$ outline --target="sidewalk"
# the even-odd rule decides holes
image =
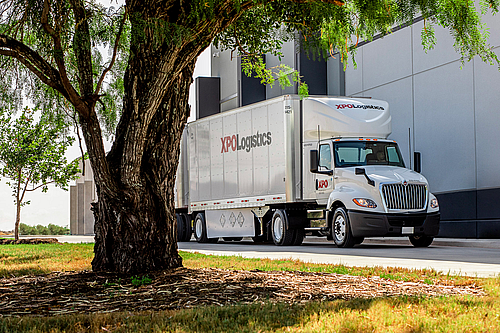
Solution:
[[[500,239],[476,239],[468,238],[464,239],[460,238],[435,238],[431,246],[438,246],[461,247],[486,248],[493,249],[500,249]],[[407,245],[411,246],[411,244],[406,237],[402,238],[396,237],[389,237],[385,238],[366,238],[362,244],[390,244]]]

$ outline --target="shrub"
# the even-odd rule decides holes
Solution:
[[[70,230],[66,227],[62,227],[57,225],[51,224],[47,226],[38,225],[34,226],[30,226],[23,223],[20,223],[19,230],[21,235],[65,235],[70,234]]]

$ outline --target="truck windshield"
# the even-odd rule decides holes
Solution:
[[[343,141],[339,142],[334,142],[334,159],[336,168],[371,165],[388,165],[392,166],[405,167],[404,162],[402,158],[397,144],[393,142],[369,141]]]

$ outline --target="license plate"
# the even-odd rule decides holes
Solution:
[[[402,227],[402,234],[414,234],[414,227]]]

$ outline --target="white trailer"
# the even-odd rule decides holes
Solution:
[[[183,136],[177,180],[177,194],[176,203],[179,241],[188,241],[193,231],[197,242],[216,242],[221,236],[225,240],[235,240],[251,236],[257,241],[271,240],[277,245],[300,245],[306,234],[326,237],[334,240],[338,247],[350,247],[363,241],[364,237],[385,236],[408,236],[414,246],[428,246],[439,231],[439,207],[436,199],[429,191],[427,180],[420,174],[406,168],[396,142],[387,138],[391,131],[391,120],[388,103],[365,98],[311,97],[302,100],[296,95],[286,95],[201,119],[188,124]]]

